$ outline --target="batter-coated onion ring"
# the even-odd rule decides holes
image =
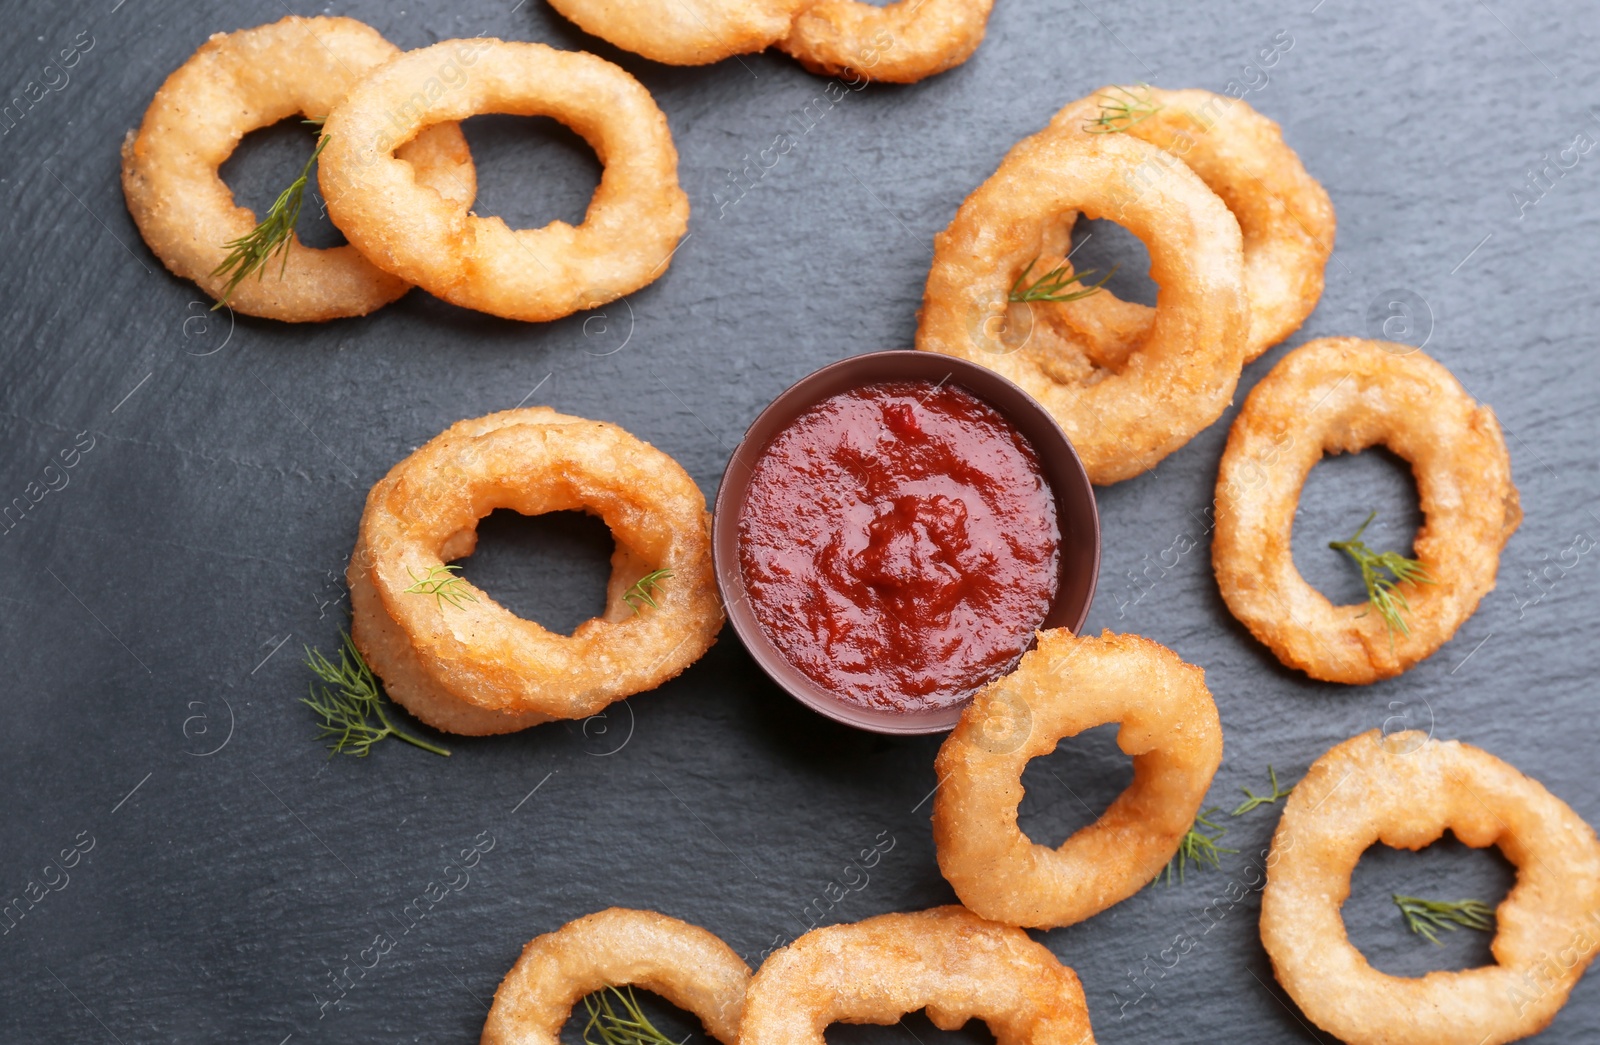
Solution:
[[[703,494],[675,460],[615,426],[556,414],[547,408],[523,408],[458,423],[395,466],[369,493],[348,575],[352,596],[352,637],[390,696],[436,729],[469,734],[505,733],[553,718],[581,718],[675,676],[709,649],[722,623],[710,557],[709,518]],[[477,520],[502,506],[529,515],[580,509],[600,516],[618,542],[605,612],[563,637],[515,616],[463,577],[452,583],[461,596],[452,602],[407,589],[475,548]],[[657,568],[673,571],[653,593],[657,606],[636,611],[623,596],[642,575]]]
[[[214,298],[221,299],[229,277],[212,274],[230,253],[226,243],[250,234],[259,219],[247,208],[238,205],[217,171],[247,133],[299,114],[321,119],[340,103],[362,75],[400,52],[372,28],[350,18],[289,16],[273,24],[210,37],[157,91],[137,133],[130,132],[122,148],[122,181],[129,210],[149,247],[174,274],[193,281]],[[241,280],[227,302],[239,313],[287,321],[315,321],[366,314],[402,296],[411,285],[372,264],[352,245],[313,250],[293,238],[280,279],[281,257],[272,257],[260,274]],[[429,127],[399,153],[398,168],[439,195],[442,205],[465,211],[475,197],[475,173],[464,137],[455,123]]]
[[[1110,88],[1067,106],[1051,120],[1052,129],[1080,134],[1100,116],[1105,100],[1134,99],[1155,111],[1115,124],[1125,133],[1156,145],[1182,160],[1228,207],[1238,221],[1243,239],[1244,280],[1252,316],[1245,361],[1251,361],[1298,329],[1315,308],[1323,291],[1324,269],[1333,249],[1337,221],[1327,192],[1307,172],[1295,152],[1284,142],[1280,126],[1241,101],[1199,89]],[[1145,326],[1154,319],[1147,307],[1120,302],[1106,291],[1060,307],[1064,317],[1085,316],[1072,325],[1093,324],[1092,315],[1120,305],[1118,316],[1130,306],[1146,313]],[[1121,342],[1121,356],[1138,348],[1143,330]],[[1111,348],[1101,348],[1102,357],[1113,358]]]
[[[912,83],[947,70],[966,61],[982,41],[994,0],[899,0],[882,7],[856,0],[811,0],[797,14],[787,35],[776,45],[800,61],[810,71],[825,75],[853,75],[880,82]]]
[[[1009,924],[1046,929],[1077,923],[1136,893],[1166,867],[1192,823],[1221,760],[1223,739],[1217,711],[1200,668],[1184,663],[1173,652],[1143,637],[1105,632],[1097,639],[1059,629],[1040,633],[1037,648],[1024,655],[1016,671],[979,691],[939,751],[935,765],[941,786],[934,798],[933,829],[940,869],[965,905],[981,916]],[[1060,739],[1109,722],[1119,722],[1118,745],[1133,757],[1134,780],[1096,821],[1054,848],[1032,843],[1019,829],[1016,816],[1023,791],[1021,776],[1029,760],[1052,752]]]
[[[1537,782],[1484,751],[1455,741],[1437,742],[1416,731],[1381,736],[1376,730],[1345,740],[1318,759],[1288,799],[1269,854],[1260,918],[1261,936],[1280,983],[1312,1022],[1352,1045],[1432,1045],[1443,1042],[1497,1045],[1539,1032],[1552,1020],[1594,955],[1600,936],[1600,846],[1591,827]],[[1351,873],[1364,850],[1377,843],[1415,851],[1437,840],[1447,828],[1469,847],[1496,845],[1517,870],[1516,883],[1496,910],[1497,931],[1490,948],[1497,964],[1460,971],[1436,971],[1419,978],[1393,977],[1375,970],[1348,940],[1339,910],[1349,894]]]
[[[1229,403],[1240,373],[1249,321],[1238,224],[1221,200],[1178,160],[1150,144],[1122,135],[1069,135],[1048,131],[1016,145],[993,176],[967,197],[950,226],[937,236],[919,324],[916,347],[962,357],[986,365],[1014,381],[1045,405],[1072,441],[1094,483],[1112,483],[1147,471],[1218,417]],[[1031,307],[1007,301],[1012,288],[1041,254],[1060,253],[1073,216],[1080,211],[1091,217],[1114,215],[1149,248],[1151,277],[1160,287],[1155,322],[1143,346],[1118,370],[1098,369],[1045,336],[1045,324],[1031,324]],[[1138,177],[1148,188],[1130,201],[1122,190],[1125,177]]]
[[[1443,366],[1410,346],[1345,338],[1314,340],[1286,355],[1252,391],[1234,423],[1219,467],[1213,563],[1222,595],[1235,616],[1284,663],[1320,680],[1359,684],[1393,676],[1435,652],[1474,611],[1482,597],[1494,588],[1500,551],[1523,517],[1506,447],[1492,410],[1475,402]],[[1411,608],[1404,615],[1410,633],[1392,632],[1369,603],[1336,607],[1304,580],[1291,559],[1291,533],[1300,492],[1308,473],[1325,452],[1354,452],[1381,443],[1412,464],[1425,521],[1414,538],[1415,556],[1436,583],[1399,585]]]
[[[763,51],[787,34],[792,19],[805,0],[550,0],[552,7],[587,32],[624,49],[662,63],[684,66],[709,64],[734,55]]]
[[[445,42],[402,55],[365,78],[325,122],[329,143],[321,158],[319,180],[332,217],[350,240],[376,264],[455,304],[519,320],[551,320],[608,302],[647,285],[664,271],[687,224],[689,203],[677,180],[677,156],[665,118],[646,89],[623,69],[587,53],[559,51],[537,43],[479,39]],[[488,112],[553,117],[583,136],[605,167],[583,222],[576,228],[558,220],[540,229],[511,230],[500,217],[481,218],[417,184],[408,166],[397,161],[392,150],[432,124]]]
[[[836,1022],[893,1025],[906,1013],[925,1008],[930,1021],[943,1030],[955,1030],[974,1017],[986,1022],[1001,1045],[1094,1045],[1083,991],[1077,975],[1021,930],[987,921],[956,905],[912,913],[895,913],[813,930],[767,959],[751,982],[739,1034],[740,1045],[823,1045],[825,1027]]]
[[[735,1045],[751,970],[726,943],[705,929],[653,912],[611,908],[573,921],[530,942],[498,988],[481,1037],[481,1045],[560,1045],[560,1032],[575,1003],[584,996],[607,987],[639,986],[700,1017],[707,1032],[725,1045]]]

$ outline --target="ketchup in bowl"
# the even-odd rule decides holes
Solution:
[[[890,734],[925,734],[951,729],[975,691],[1011,670],[1042,628],[1082,628],[1099,575],[1100,531],[1093,490],[1073,446],[1047,411],[1023,390],[986,366],[933,352],[891,351],[852,356],[819,369],[788,388],[759,414],[730,458],[717,494],[713,520],[713,559],[729,622],[757,664],[794,698],[828,718],[859,728]]]
[[[996,410],[958,386],[922,381],[874,383],[831,396],[801,414],[769,443],[756,461],[739,522],[739,558],[754,615],[771,644],[812,680],[860,707],[913,712],[954,705],[1016,663],[1043,622],[1056,595],[1060,538],[1053,493],[1044,480],[1035,450]]]

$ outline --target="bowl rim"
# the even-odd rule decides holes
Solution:
[[[714,500],[712,522],[713,569],[728,621],[751,656],[769,677],[797,701],[830,719],[860,729],[891,735],[919,735],[943,732],[953,728],[971,697],[948,707],[920,712],[899,712],[865,708],[847,702],[800,671],[770,642],[751,609],[738,551],[738,526],[755,462],[777,434],[788,427],[799,414],[831,396],[868,385],[896,381],[952,382],[994,409],[1032,445],[1056,502],[1061,555],[1057,595],[1040,628],[1066,627],[1076,634],[1082,630],[1095,594],[1102,551],[1098,505],[1088,475],[1071,441],[1046,409],[1025,390],[994,370],[962,358],[918,350],[898,349],[849,356],[814,370],[788,386],[755,417],[728,459]],[[1070,508],[1082,525],[1074,540],[1081,561],[1068,565],[1067,517]],[[1070,603],[1066,585],[1070,568],[1076,595]],[[1040,446],[1040,431],[1057,446]],[[1062,490],[1061,479],[1074,489]]]

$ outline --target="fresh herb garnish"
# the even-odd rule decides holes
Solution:
[[[1099,95],[1100,112],[1097,118],[1083,125],[1083,129],[1090,133],[1114,133],[1126,131],[1164,108],[1151,98],[1148,84],[1140,83],[1131,88],[1118,86],[1111,87],[1108,92]]]
[[[267,262],[275,255],[281,255],[280,279],[286,267],[288,250],[293,241],[293,234],[301,209],[305,189],[313,166],[330,139],[325,135],[321,135],[315,150],[306,163],[299,177],[281,192],[265,216],[249,234],[223,244],[230,252],[210,275],[228,277],[223,292],[212,310],[225,306],[238,285],[252,273],[263,279]],[[320,124],[320,120],[308,120],[304,122]]]
[[[1269,764],[1268,768],[1271,787],[1271,794],[1266,796],[1257,796],[1249,788],[1241,787],[1241,791],[1247,796],[1247,800],[1234,809],[1230,815],[1237,818],[1253,810],[1259,806],[1273,804],[1292,793],[1294,785],[1284,789],[1280,789],[1273,767]]]
[[[1482,931],[1493,930],[1493,908],[1478,900],[1464,900],[1452,902],[1426,900],[1393,893],[1393,900],[1404,916],[1408,927],[1413,932],[1425,936],[1436,945],[1441,945],[1435,933],[1439,929],[1454,931],[1462,927]]]
[[[609,986],[585,997],[584,1003],[590,1017],[583,1031],[584,1045],[684,1045],[671,1039],[652,1024],[639,1007],[630,986],[621,990]],[[614,995],[624,1011],[620,1014],[611,1003]],[[591,1037],[591,1031],[598,1035],[598,1039]]]
[[[1410,608],[1408,598],[1395,587],[1400,583],[1433,584],[1437,583],[1419,561],[1407,558],[1394,551],[1376,553],[1361,540],[1362,535],[1377,513],[1374,509],[1349,540],[1329,542],[1329,548],[1347,553],[1359,566],[1369,600],[1383,618],[1390,633],[1391,643],[1395,631],[1409,636],[1409,629],[1403,616]]]
[[[468,588],[468,583],[464,578],[454,575],[461,567],[454,565],[429,566],[427,574],[420,578],[408,568],[408,572],[416,583],[404,590],[408,593],[431,595],[435,597],[441,610],[446,603],[458,609],[466,602],[478,602],[476,598]]]
[[[1226,833],[1226,829],[1208,818],[1221,810],[1211,808],[1197,814],[1191,827],[1181,841],[1177,852],[1164,871],[1167,886],[1171,885],[1174,863],[1177,868],[1177,876],[1181,884],[1185,879],[1186,865],[1192,861],[1197,867],[1209,866],[1213,869],[1220,869],[1220,855],[1224,853],[1238,853],[1235,849],[1224,848],[1217,845]]]
[[[631,606],[636,614],[641,614],[643,604],[655,609],[659,607],[653,596],[663,588],[661,582],[674,576],[673,570],[664,568],[647,573],[632,585],[622,597]]]
[[[319,738],[332,738],[329,755],[343,753],[365,758],[373,745],[391,736],[439,755],[450,756],[449,750],[402,732],[393,725],[386,712],[386,702],[372,672],[347,632],[341,631],[342,641],[338,665],[334,664],[318,650],[305,647],[305,663],[326,685],[319,688],[314,682],[310,687],[311,696],[301,701],[320,715]]]
[[[1098,270],[1092,269],[1068,274],[1066,261],[1041,276],[1027,287],[1022,286],[1038,260],[1037,255],[1021,273],[1008,293],[1008,300],[1012,302],[1030,302],[1037,301],[1061,303],[1073,301],[1088,297],[1102,288],[1117,271],[1116,265],[1098,282],[1084,285],[1084,289],[1069,292],[1065,288],[1074,283],[1080,283]]]

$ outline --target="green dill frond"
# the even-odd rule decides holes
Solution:
[[[293,234],[301,209],[305,190],[313,166],[330,139],[322,134],[315,150],[307,161],[299,177],[281,192],[265,216],[250,233],[222,245],[230,251],[221,264],[212,272],[212,276],[227,276],[227,283],[213,310],[226,305],[237,286],[252,273],[264,279],[265,267],[272,257],[281,256],[280,279],[286,267],[288,250],[293,241]]]
[[[1419,561],[1407,558],[1394,551],[1376,553],[1361,540],[1362,535],[1377,513],[1374,509],[1349,540],[1329,542],[1329,547],[1346,553],[1359,565],[1369,601],[1378,611],[1387,625],[1392,643],[1395,631],[1409,636],[1409,628],[1402,614],[1410,612],[1409,600],[1396,586],[1402,583],[1431,584],[1437,583]]]
[[[1030,285],[1023,286],[1038,259],[1037,255],[1017,278],[1008,294],[1008,300],[1012,302],[1031,302],[1035,301],[1060,303],[1073,301],[1088,297],[1100,290],[1118,270],[1116,265],[1097,282],[1083,285],[1083,289],[1068,292],[1066,288],[1075,283],[1080,283],[1098,271],[1093,269],[1068,274],[1066,261],[1041,276]]]
[[[1221,810],[1210,808],[1197,814],[1191,827],[1181,841],[1177,852],[1163,873],[1169,888],[1172,882],[1174,865],[1176,865],[1178,882],[1185,881],[1187,864],[1192,863],[1199,867],[1209,867],[1220,870],[1220,855],[1224,853],[1238,853],[1235,849],[1224,848],[1217,845],[1226,833],[1226,829],[1208,818]]]
[[[317,650],[305,646],[305,663],[325,685],[310,684],[310,697],[300,699],[321,718],[318,737],[331,740],[330,755],[343,753],[365,758],[373,745],[391,736],[439,755],[450,756],[449,750],[399,731],[386,714],[387,703],[372,672],[347,632],[341,631],[342,644],[337,665]]]
[[[477,602],[476,596],[469,590],[468,582],[463,578],[455,575],[461,568],[455,565],[430,566],[427,574],[420,578],[408,568],[408,573],[416,583],[403,590],[408,593],[431,595],[435,597],[441,610],[446,603],[459,609],[467,602]]]
[[[1083,129],[1090,133],[1116,133],[1126,131],[1161,110],[1163,106],[1153,101],[1148,84],[1140,83],[1130,87],[1116,86],[1097,96],[1100,102],[1100,111],[1097,117],[1083,125]]]
[[[584,1002],[589,1018],[582,1035],[585,1045],[681,1045],[689,1040],[687,1035],[681,1043],[674,1041],[653,1025],[640,1008],[630,986],[620,989],[609,986],[585,997]],[[613,996],[620,1004],[622,1012],[618,1012],[612,1003]]]
[[[1231,812],[1231,817],[1239,817],[1262,805],[1274,804],[1279,800],[1288,796],[1294,789],[1294,785],[1280,790],[1274,768],[1269,764],[1268,768],[1271,787],[1271,793],[1266,796],[1257,796],[1249,788],[1241,787],[1241,791],[1246,795],[1246,800]]]
[[[674,576],[672,569],[659,569],[646,574],[627,590],[623,598],[633,609],[636,615],[641,613],[643,604],[655,609],[659,608],[654,596],[663,587],[661,582]]]
[[[1481,931],[1491,931],[1494,927],[1494,909],[1487,904],[1476,900],[1463,900],[1452,902],[1426,900],[1393,893],[1393,900],[1404,916],[1408,927],[1412,932],[1425,936],[1436,945],[1441,945],[1435,933],[1439,929],[1454,931],[1462,927]]]

